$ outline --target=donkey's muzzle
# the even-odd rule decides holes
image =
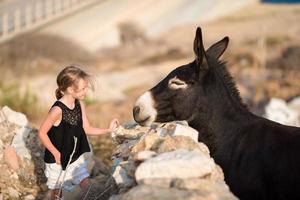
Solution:
[[[141,107],[139,106],[135,106],[133,109],[133,116],[135,121],[140,124],[141,123],[145,121],[145,118],[148,118],[148,116],[144,117],[146,116],[141,116]]]
[[[154,105],[154,102],[150,92],[147,92],[138,98],[134,105],[133,110],[133,117],[135,121],[141,125],[145,125],[147,126],[154,122],[157,114],[157,112],[153,105]]]

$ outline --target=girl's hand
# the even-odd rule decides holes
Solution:
[[[112,131],[114,131],[119,125],[119,121],[117,119],[113,119],[110,123],[109,129]]]
[[[61,160],[61,156],[60,152],[58,152],[54,154],[54,156],[56,164],[61,165],[61,161],[59,160]]]

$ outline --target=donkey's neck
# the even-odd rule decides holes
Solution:
[[[228,108],[231,104],[228,104],[225,99],[224,102],[219,102],[219,108],[215,108],[210,109],[211,106],[205,108],[210,110],[203,111],[198,111],[193,120],[189,121],[189,125],[198,131],[199,135],[198,139],[206,144],[209,148],[212,154],[220,148],[220,144],[228,146],[231,146],[231,144],[238,135],[241,134],[240,130],[242,130],[245,125],[249,122],[249,119],[253,116],[248,110],[242,111],[237,111],[235,108]],[[205,115],[201,114],[201,112],[205,113],[209,113],[209,115]],[[219,109],[223,106],[229,109]]]
[[[226,141],[230,142],[230,138],[234,138],[235,135],[239,134],[239,128],[248,120],[251,115],[246,106],[243,104],[238,92],[233,81],[231,77],[227,71],[224,67],[224,64],[217,63],[216,67],[212,69],[206,77],[205,84],[205,93],[207,100],[207,104],[206,108],[204,108],[199,105],[201,109],[206,109],[204,112],[199,110],[197,115],[190,123],[190,125],[199,131],[199,140],[207,144],[212,153],[219,142],[217,141],[222,141],[226,137]],[[205,115],[201,113],[206,113]],[[224,141],[221,143],[224,144]]]

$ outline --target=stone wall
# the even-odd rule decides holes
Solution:
[[[198,132],[190,127],[184,122],[172,122],[164,124],[154,124],[150,127],[142,127],[133,123],[119,128],[113,135],[113,139],[118,145],[113,155],[113,176],[117,184],[119,190],[118,194],[112,196],[109,200],[153,200],[151,199],[162,200],[199,199],[203,200],[208,199],[212,200],[223,199],[237,199],[229,190],[228,186],[224,183],[224,176],[222,170],[214,161],[210,156],[208,148],[202,143],[197,143],[197,138]]]

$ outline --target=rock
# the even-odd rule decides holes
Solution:
[[[273,121],[283,124],[293,126],[300,126],[299,116],[300,111],[290,108],[287,103],[283,100],[282,99],[272,98],[269,103],[265,108],[265,117]]]
[[[111,136],[112,136],[114,142],[118,144],[124,143],[123,142],[124,140],[129,139],[138,139],[145,133],[150,129],[138,126],[137,127],[135,130],[135,131],[128,129],[123,128],[125,127],[120,126],[114,131],[113,131]],[[137,131],[138,130],[140,131]]]
[[[228,186],[226,185],[224,181],[212,181],[205,179],[192,178],[188,179],[179,179],[173,182],[173,187],[175,187],[179,189],[190,190],[196,190],[201,191],[202,195],[203,193],[210,194],[214,194],[219,197],[216,199],[237,199],[230,191]]]
[[[10,176],[11,179],[15,179],[18,180],[18,178],[19,178],[17,173],[12,173]]]
[[[112,171],[113,173],[116,169],[116,167],[120,165],[120,163],[124,161],[125,160],[121,157],[113,156],[112,159]]]
[[[26,159],[31,160],[31,155],[27,146],[26,141],[29,135],[32,130],[31,128],[27,127],[21,127],[20,129],[16,131],[16,135],[14,137],[11,145],[16,151],[18,155],[22,160]]]
[[[155,178],[151,179],[143,179],[138,183],[141,185],[145,185],[154,186],[158,187],[169,188],[173,187],[172,184],[174,180],[173,178]]]
[[[218,194],[200,191],[198,190],[185,190],[174,188],[163,188],[155,186],[143,185],[137,185],[139,186],[133,188],[126,193],[121,195],[117,195],[110,198],[109,200],[155,200],[190,200],[237,200],[237,198],[232,195],[228,195]]]
[[[224,174],[221,167],[219,165],[215,165],[215,167],[212,172],[208,178],[209,179],[213,181],[220,181],[222,180],[223,182],[224,178]]]
[[[12,169],[16,171],[17,170],[20,168],[19,158],[17,154],[15,149],[9,145],[5,145],[4,152],[4,157],[6,162]]]
[[[17,190],[11,187],[8,187],[7,189],[9,197],[12,199],[19,199],[19,194]]]
[[[132,158],[136,161],[144,161],[149,159],[157,155],[157,153],[153,151],[145,150],[147,151],[141,151],[135,154],[134,158]]]
[[[24,200],[35,200],[35,197],[32,195],[28,195],[24,197]]]
[[[185,178],[200,177],[211,174],[215,166],[215,164],[213,160],[203,153],[198,152],[194,151],[182,150],[178,150],[171,152],[163,153],[140,164],[137,169],[135,175],[137,182],[143,179],[162,178]]]
[[[115,170],[112,175],[114,177],[115,181],[118,185],[122,185],[124,187],[130,187],[134,185],[134,180],[128,176],[126,172],[121,166],[117,166]]]
[[[123,126],[125,129],[133,129],[138,126],[139,126],[136,122],[135,120],[131,120],[131,121],[125,123]]]
[[[208,154],[206,155],[209,155],[209,151],[208,148],[204,148],[207,147],[202,144],[203,145],[200,145],[201,143],[196,142],[191,138],[187,136],[176,136],[172,137],[168,135],[169,136],[166,136],[159,146],[157,150],[158,153],[160,153],[172,151],[179,149],[194,150],[204,152]]]
[[[0,139],[4,147],[4,157],[6,162],[0,164],[1,173],[0,174],[0,184],[4,183],[6,187],[14,188],[19,194],[36,194],[43,190],[41,188],[45,183],[46,179],[44,173],[43,156],[43,149],[37,135],[37,130],[29,126],[25,115],[13,111],[7,107],[4,107],[0,112],[1,123],[0,124],[0,131],[4,133],[0,135]]]
[[[11,123],[21,126],[27,126],[28,122],[28,121],[25,115],[21,113],[16,112],[10,109],[9,107],[5,106],[4,106],[1,111],[3,113],[0,116],[0,123],[4,121],[5,120]]]
[[[16,125],[8,122],[9,121],[4,121],[0,123],[0,140],[1,140],[3,144],[11,144],[14,136],[15,134],[16,129],[19,129],[19,126]]]
[[[288,107],[299,112],[300,112],[300,97],[296,97],[298,98],[295,98],[288,103]]]
[[[187,136],[194,140],[196,142],[198,142],[198,131],[189,126],[188,126],[187,122],[183,121],[173,121],[175,122],[166,123],[164,127],[163,125],[163,128],[158,128],[158,134],[160,136],[164,136],[168,135],[173,136]]]
[[[157,133],[153,132],[149,132],[151,133],[147,133],[141,137],[140,141],[133,147],[131,151],[132,153],[136,153],[140,151],[156,149],[163,140],[162,138],[157,135]]]
[[[92,156],[90,161],[87,163],[89,163],[89,167],[90,177],[92,177],[92,178],[101,175],[99,174],[108,175],[110,174],[110,169],[106,166],[105,165],[100,159],[94,156]]]
[[[133,139],[135,140],[127,140],[123,142],[124,143],[118,145],[116,149],[114,150],[113,155],[116,156],[120,157],[125,158],[127,159],[129,156],[131,152],[132,147],[139,141],[137,140]]]
[[[43,177],[37,177],[38,175],[34,173],[34,169],[30,169],[22,168],[18,171],[18,178],[20,182],[21,185],[27,187],[31,187],[35,185],[37,183],[45,181],[44,182],[47,180]],[[44,174],[40,175],[38,176],[43,176]],[[36,167],[34,166],[29,166],[32,167]],[[36,168],[38,168],[37,166]]]
[[[130,160],[124,161],[121,163],[120,164],[121,167],[125,170],[127,174],[130,178],[134,179],[136,168],[137,166],[135,162],[131,159]]]
[[[26,140],[32,129],[31,128],[26,125],[28,125],[28,121],[25,115],[21,113],[16,112],[10,109],[10,108],[6,106],[5,105],[0,112],[1,113],[0,117],[0,121],[2,125],[2,129],[6,129],[5,133],[10,135],[5,136],[1,136],[3,142],[4,141],[6,142],[5,143],[10,145],[14,148],[18,155],[22,160],[25,159],[31,159],[31,155],[27,147],[26,146]]]

